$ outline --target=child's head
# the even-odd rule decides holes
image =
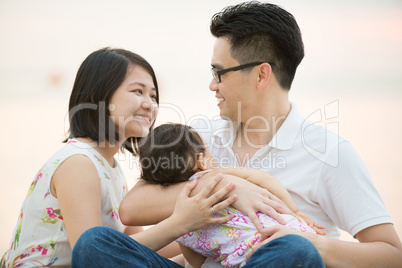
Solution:
[[[210,154],[206,145],[197,132],[189,126],[173,123],[161,125],[155,128],[141,143],[139,147],[139,158],[142,169],[141,178],[150,183],[159,184],[165,186],[181,182],[186,181],[198,170],[203,170],[215,167],[214,161]]]
[[[122,49],[103,48],[90,54],[82,63],[77,73],[70,99],[69,106],[70,138],[75,137],[87,137],[96,142],[102,142],[106,140],[112,145],[121,138],[110,117],[109,103],[112,97],[115,92],[124,81],[130,69],[136,66],[140,66],[146,70],[152,78],[154,86],[156,90],[156,102],[159,103],[158,95],[159,96],[157,80],[152,66],[142,57],[132,52]]]

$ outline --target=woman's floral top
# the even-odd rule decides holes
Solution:
[[[199,230],[185,234],[175,241],[206,257],[212,257],[217,262],[226,267],[240,267],[245,265],[247,255],[258,241],[261,236],[248,216],[232,207],[227,207],[215,214],[218,217],[226,216],[229,214],[236,215],[231,220],[223,224],[213,224]],[[315,233],[315,231],[311,228],[302,220],[290,215],[281,214],[287,223],[285,226],[303,232],[310,232]],[[279,225],[277,221],[270,217],[262,213],[257,213],[258,218],[264,227]],[[189,180],[197,180],[211,170],[206,170],[193,175]]]
[[[65,146],[55,153],[39,171],[31,184],[27,195],[23,203],[16,227],[13,234],[9,249],[4,255],[0,263],[0,267],[17,267],[70,266],[71,262],[71,249],[65,227],[62,212],[59,207],[58,201],[52,194],[50,190],[50,184],[53,174],[63,161],[73,155],[85,155],[92,161],[98,171],[99,179],[101,183],[101,211],[102,225],[110,227],[119,231],[123,232],[125,228],[119,219],[118,208],[127,190],[126,182],[119,165],[113,169],[109,164],[99,153],[87,144],[74,139],[70,139]]]

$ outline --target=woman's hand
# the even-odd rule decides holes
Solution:
[[[173,214],[171,215],[170,219],[177,222],[177,226],[182,226],[183,230],[183,234],[202,228],[210,224],[219,224],[224,223],[232,219],[234,215],[230,215],[223,217],[213,217],[214,213],[228,206],[237,200],[237,195],[233,194],[222,201],[221,200],[231,192],[236,187],[234,183],[230,183],[215,193],[211,195],[215,187],[222,178],[222,174],[218,174],[211,180],[208,183],[201,191],[201,192],[192,197],[189,197],[191,191],[193,190],[197,183],[195,180],[188,183],[180,193],[178,196]]]
[[[202,191],[192,197],[189,197],[190,193],[198,182],[194,181],[188,182],[178,195],[174,211],[172,215],[154,226],[139,233],[131,235],[133,239],[155,251],[160,249],[186,233],[199,229],[210,224],[220,224],[232,219],[235,215],[230,215],[223,217],[213,217],[213,211],[217,212],[237,200],[237,197],[234,193],[227,198],[223,198],[235,188],[235,183],[230,183],[209,197],[218,182],[222,179],[222,175],[218,174],[206,184]]]

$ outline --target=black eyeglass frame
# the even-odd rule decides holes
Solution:
[[[267,63],[271,65],[272,66],[274,66],[274,64],[270,62],[253,62],[245,64],[244,64],[237,66],[224,69],[220,70],[216,70],[213,68],[211,68],[212,75],[216,82],[219,83],[221,82],[221,75],[231,71],[236,71],[250,67],[259,65],[263,63]]]

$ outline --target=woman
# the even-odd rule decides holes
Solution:
[[[127,191],[126,181],[114,156],[121,147],[131,151],[139,139],[147,135],[155,120],[158,109],[158,87],[155,75],[151,66],[144,58],[127,50],[104,48],[92,53],[85,59],[78,70],[69,103],[69,111],[70,133],[65,145],[51,157],[35,176],[22,207],[9,249],[1,260],[1,267],[28,266],[66,266],[71,264],[71,251],[80,235],[86,230],[95,226],[107,226],[121,232],[125,232],[125,227],[119,219],[118,210],[120,203]]]

